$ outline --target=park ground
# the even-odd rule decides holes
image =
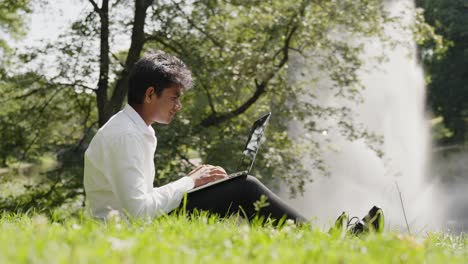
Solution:
[[[468,259],[468,238],[467,234],[453,235],[442,233],[429,233],[413,235],[390,231],[358,237],[338,234],[331,234],[313,226],[300,226],[287,222],[280,227],[274,227],[270,225],[250,224],[237,218],[223,219],[203,214],[191,218],[180,215],[165,216],[151,221],[131,222],[115,219],[107,223],[99,222],[81,214],[61,221],[59,215],[49,217],[35,213],[25,214],[4,214],[0,216],[0,263],[466,263]]]

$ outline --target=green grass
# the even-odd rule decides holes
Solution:
[[[24,193],[28,191],[28,187],[35,186],[42,182],[44,180],[44,176],[40,173],[44,173],[53,169],[57,166],[57,162],[55,158],[50,154],[45,154],[34,163],[18,162],[11,164],[8,168],[4,168],[0,167],[0,199],[9,196],[15,196]]]
[[[167,216],[152,221],[129,223],[122,221],[115,221],[106,224],[84,217],[75,218],[60,222],[52,221],[42,215],[2,215],[0,219],[0,263],[292,263],[466,263],[468,256],[468,236],[451,236],[444,234],[433,234],[422,237],[415,237],[394,233],[386,233],[358,238],[332,235],[315,228],[307,227],[297,227],[288,223],[281,228],[274,228],[270,226],[251,225],[235,219],[222,220],[204,215],[190,219],[179,216]]]

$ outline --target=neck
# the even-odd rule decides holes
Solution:
[[[150,126],[152,123],[148,117],[148,116],[145,110],[144,109],[143,104],[136,104],[134,105],[130,105],[140,116],[147,125],[148,126]]]

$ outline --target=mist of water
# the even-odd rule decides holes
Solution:
[[[454,146],[438,147],[433,150],[433,158],[429,167],[430,171],[429,176],[433,179],[438,180],[442,195],[439,200],[438,204],[442,204],[437,211],[443,211],[443,225],[444,231],[448,231],[455,234],[459,234],[468,230],[468,146],[458,145],[460,146]]]
[[[323,154],[330,173],[330,177],[314,176],[315,182],[306,185],[304,196],[288,201],[308,218],[315,218],[321,226],[329,226],[343,210],[354,216],[363,217],[374,204],[384,208],[387,227],[407,230],[399,192],[398,185],[409,225],[413,234],[440,226],[440,217],[442,213],[437,205],[439,194],[437,188],[426,179],[430,148],[429,122],[425,113],[425,88],[423,72],[415,57],[415,44],[410,47],[397,47],[385,51],[388,57],[388,61],[379,66],[379,70],[363,71],[360,76],[366,88],[362,93],[364,100],[363,104],[353,104],[337,98],[324,84],[322,90],[320,83],[314,85],[315,90],[319,86],[316,100],[324,106],[335,106],[344,105],[351,106],[355,112],[355,120],[384,138],[383,148],[386,158],[380,159],[363,140],[347,141],[333,126],[334,120],[323,121],[332,128],[314,139],[322,143]],[[364,68],[372,69],[376,62],[370,58],[378,54],[385,48],[382,43],[373,39],[365,44]],[[406,11],[403,17],[407,23],[412,21],[414,9],[411,1],[390,1],[387,6],[394,15]],[[292,65],[291,78],[297,80],[302,77],[294,72],[299,69],[304,72],[317,70],[298,60],[296,65]],[[411,34],[401,30],[388,28],[388,32],[392,37],[405,39],[412,43]],[[292,123],[290,134],[300,134],[303,129],[300,124]],[[304,159],[305,167],[309,166],[310,160]],[[287,199],[287,194],[283,192],[282,196]]]

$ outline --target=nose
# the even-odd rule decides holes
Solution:
[[[176,111],[180,111],[178,110],[182,109],[182,104],[180,100],[178,98],[176,101],[175,107]]]

